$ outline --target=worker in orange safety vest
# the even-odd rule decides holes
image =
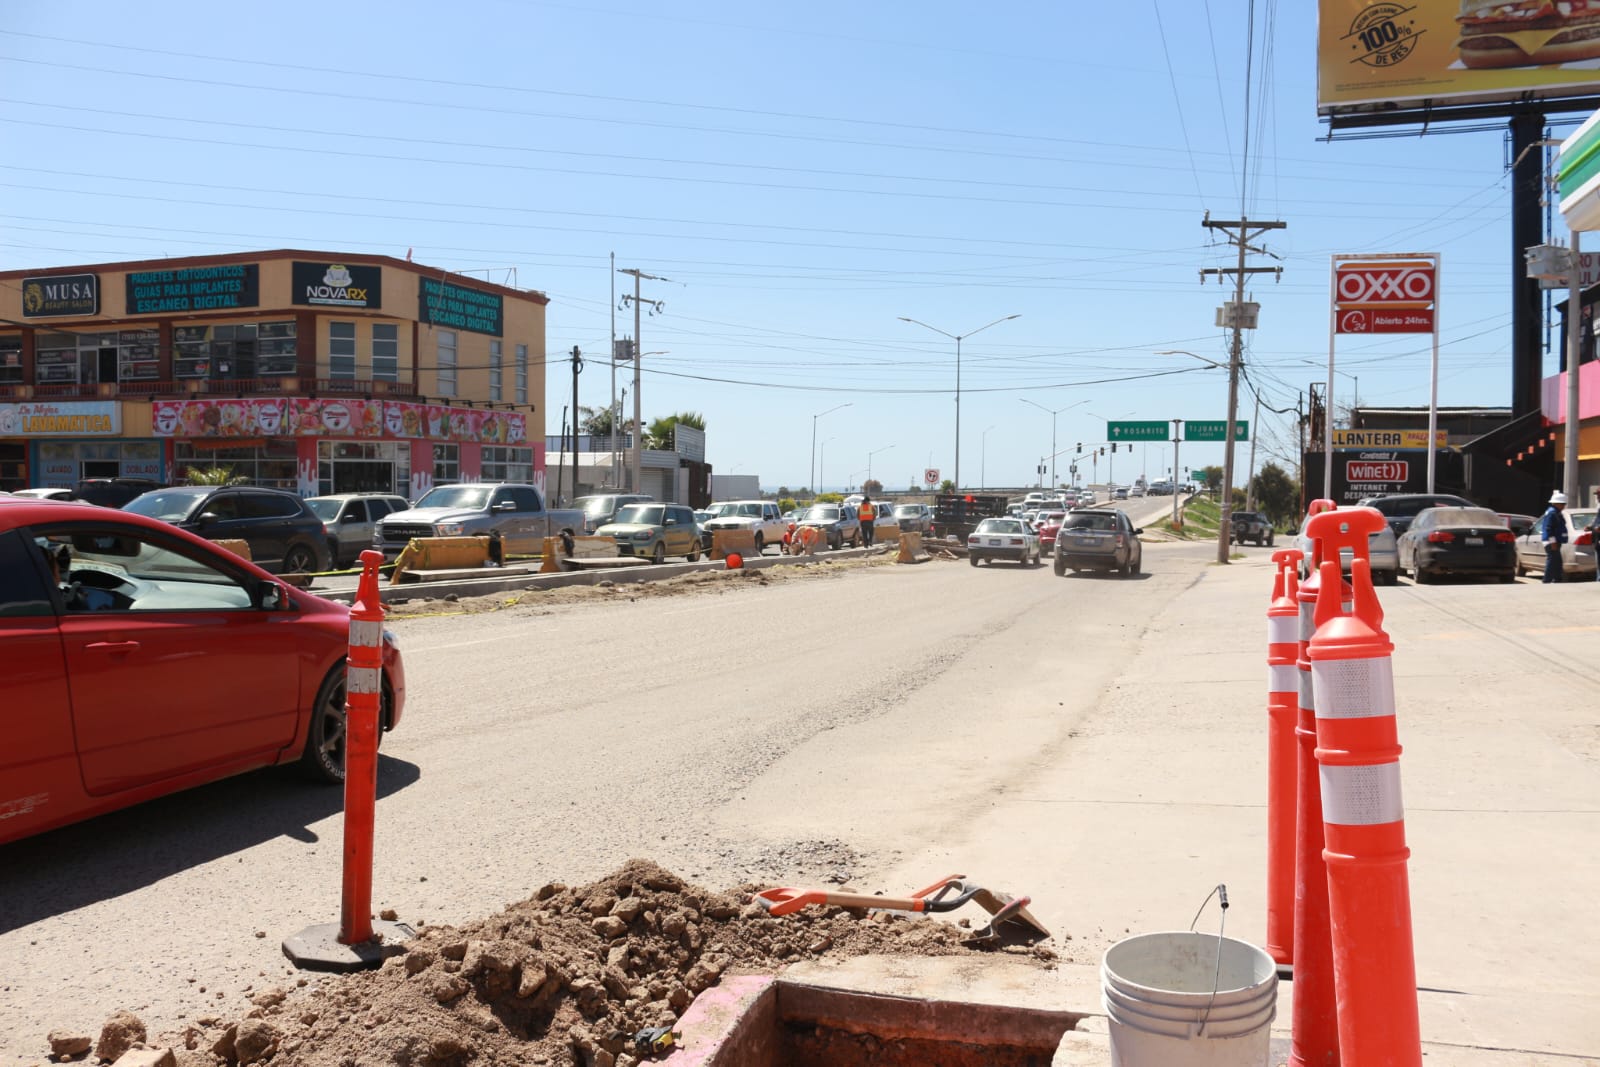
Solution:
[[[858,517],[860,521],[861,543],[863,547],[872,547],[876,510],[869,496],[864,496],[862,501],[858,508]]]

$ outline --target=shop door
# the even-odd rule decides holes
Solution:
[[[333,493],[366,492],[392,493],[394,489],[394,463],[385,461],[336,461],[333,465]]]
[[[115,383],[118,379],[118,348],[99,348],[98,353],[98,376],[97,381],[101,383]]]

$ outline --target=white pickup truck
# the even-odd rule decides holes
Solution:
[[[767,544],[782,546],[787,527],[776,502],[756,500],[743,500],[714,503],[708,509],[713,516],[701,525],[714,534],[716,530],[748,530],[754,533],[756,554],[761,554]]]

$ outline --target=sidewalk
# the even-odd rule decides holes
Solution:
[[[1594,667],[1600,587],[1591,582],[1549,587],[1523,583],[1380,589],[1395,659],[1421,1023],[1428,1061],[1433,1067],[1600,1063],[1600,714],[1600,671]],[[1265,939],[1265,611],[1270,590],[1270,553],[1257,550],[1226,568],[1201,562],[1202,546],[1161,546],[1169,567],[1193,567],[1196,581],[1145,626],[1132,668],[1105,691],[1069,747],[1041,754],[1038,771],[1011,789],[964,836],[903,859],[886,881],[910,884],[929,870],[968,869],[1031,892],[1041,921],[1073,937],[1057,942],[1065,963],[1034,992],[1059,1009],[1101,1014],[1095,968],[1105,948],[1128,934],[1185,928],[1215,884],[1228,884],[1227,934],[1261,945]],[[1288,1038],[1293,985],[1284,982],[1273,1036]],[[984,972],[969,969],[973,999],[983,999]],[[1217,929],[1215,904],[1199,918],[1198,929]]]

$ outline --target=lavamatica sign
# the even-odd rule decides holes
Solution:
[[[291,272],[292,300],[294,304],[362,308],[381,308],[381,268],[330,263],[315,263],[294,261]]]

